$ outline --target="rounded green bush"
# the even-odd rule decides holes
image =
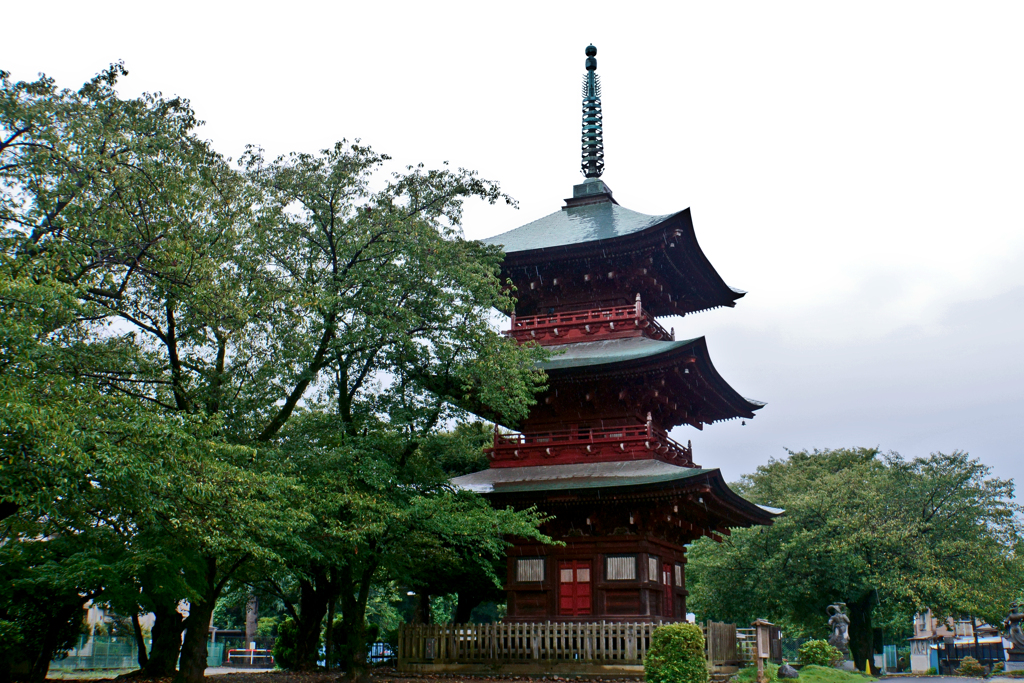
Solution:
[[[815,665],[827,667],[833,667],[844,659],[842,652],[824,640],[808,640],[799,647],[798,652],[798,660],[803,665]]]
[[[699,625],[685,623],[676,623],[658,627],[652,634],[651,645],[644,662],[645,677],[648,683],[707,683],[709,678],[705,652],[705,640]]]
[[[985,667],[980,664],[977,659],[970,656],[965,656],[961,661],[960,667],[955,671],[959,676],[974,677],[983,677],[986,673]]]
[[[278,627],[278,634],[273,649],[273,655],[276,666],[283,669],[296,669],[298,664],[296,649],[298,637],[297,627],[292,618],[286,618]]]

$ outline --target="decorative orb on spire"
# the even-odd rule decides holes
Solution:
[[[604,169],[604,160],[600,78],[597,74],[596,47],[591,44],[584,50],[587,56],[585,67],[587,71],[583,81],[583,116],[582,139],[582,171],[586,178],[600,178]]]

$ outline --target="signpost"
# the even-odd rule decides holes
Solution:
[[[759,619],[752,623],[756,630],[756,636],[755,640],[756,646],[757,676],[758,683],[767,683],[767,678],[764,671],[765,660],[770,657],[771,645],[771,628],[775,625],[765,620]]]

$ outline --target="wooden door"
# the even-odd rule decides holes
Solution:
[[[559,614],[575,616],[591,614],[592,595],[591,586],[591,562],[587,560],[562,560],[559,564]]]
[[[662,568],[662,580],[664,593],[662,617],[671,618],[674,616],[674,598],[672,565],[668,563],[663,563]]]

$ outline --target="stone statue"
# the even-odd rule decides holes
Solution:
[[[1024,621],[1024,614],[1019,603],[1013,603],[1010,608],[1010,612],[1007,618],[1003,623],[1004,629],[1007,629],[1007,636],[1013,645],[1010,651],[1011,658],[1019,661],[1024,660],[1024,631],[1022,631],[1022,621]]]
[[[845,654],[849,654],[848,644],[850,639],[848,631],[850,620],[846,613],[845,615],[846,603],[839,603],[828,606],[826,610],[830,617],[828,623],[833,632],[827,641],[841,652]]]

